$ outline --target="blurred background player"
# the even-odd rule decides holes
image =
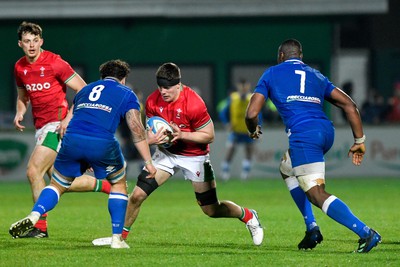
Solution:
[[[22,237],[33,230],[33,226],[39,219],[41,215],[53,209],[57,204],[61,195],[66,192],[76,178],[80,176],[90,166],[93,170],[97,179],[107,179],[111,184],[111,191],[109,195],[108,208],[110,213],[113,232],[111,248],[130,248],[121,237],[128,198],[126,184],[125,162],[118,142],[114,135],[121,120],[125,119],[132,133],[132,140],[141,156],[145,160],[147,178],[154,178],[156,170],[152,164],[150,151],[146,138],[146,134],[141,120],[140,107],[138,99],[131,89],[125,86],[126,77],[130,71],[128,63],[119,60],[112,60],[100,65],[101,80],[92,83],[79,90],[74,100],[73,116],[69,124],[59,152],[55,161],[50,185],[43,189],[29,216],[13,224],[10,229],[10,234],[15,238]]]
[[[176,171],[181,170],[185,178],[191,181],[197,202],[204,213],[213,218],[237,218],[246,224],[255,245],[260,245],[263,240],[263,231],[255,211],[241,207],[230,201],[218,201],[215,177],[209,157],[209,145],[214,139],[214,124],[201,97],[189,87],[181,83],[181,73],[179,67],[173,63],[165,63],[158,68],[156,75],[158,89],[147,98],[146,105],[146,117],[160,116],[170,123],[174,130],[172,141],[173,145],[165,149],[159,146],[153,156],[154,165],[157,169],[155,179],[145,177],[149,174],[145,170],[139,175],[137,183],[129,198],[123,235],[126,238],[139,213],[142,204],[152,192],[167,181]],[[160,130],[155,134],[147,130],[149,144],[164,144],[165,135]]]
[[[374,230],[370,228],[356,217],[345,203],[335,196],[325,191],[325,163],[324,154],[332,147],[334,139],[334,128],[332,123],[327,117],[323,109],[324,99],[345,111],[353,133],[354,143],[349,150],[348,156],[352,156],[352,162],[357,166],[361,164],[365,150],[365,137],[359,112],[357,106],[351,98],[319,72],[302,62],[303,55],[301,43],[294,39],[288,39],[279,46],[278,53],[278,64],[266,70],[261,77],[249,104],[246,114],[246,123],[251,137],[258,139],[261,134],[257,116],[268,97],[273,101],[279,112],[285,125],[289,141],[289,152],[282,158],[280,170],[290,176],[285,180],[290,191],[298,186],[306,193],[307,199],[300,192],[291,195],[304,216],[309,216],[312,212],[306,199],[319,208],[331,218],[349,229],[359,236],[359,245],[356,251],[360,253],[367,253],[381,241],[381,236]],[[323,240],[322,240],[314,239],[315,245]],[[317,235],[313,235],[310,239],[319,237]]]
[[[247,179],[251,170],[251,166],[252,156],[254,152],[254,140],[248,136],[248,133],[244,119],[245,114],[251,95],[251,83],[244,79],[240,79],[236,84],[236,91],[232,92],[228,98],[225,105],[219,113],[219,118],[224,124],[229,133],[228,139],[226,145],[227,150],[225,158],[221,164],[222,173],[221,174],[221,178],[226,181],[230,178],[231,165],[237,146],[242,144],[245,149],[245,155],[242,161],[242,169],[240,177],[243,181]],[[260,112],[259,122],[263,121]]]
[[[59,144],[71,117],[68,113],[68,103],[66,97],[67,86],[75,91],[79,91],[86,84],[80,76],[73,70],[69,64],[58,55],[42,49],[43,42],[41,26],[28,22],[23,22],[18,29],[18,45],[23,51],[25,55],[16,62],[14,71],[18,94],[16,105],[16,114],[14,120],[14,126],[18,131],[22,131],[26,128],[21,124],[31,103],[34,124],[36,131],[35,137],[36,145],[30,157],[27,168],[27,176],[31,186],[33,201],[36,202],[41,191],[46,185],[44,178],[45,173],[50,177],[53,164],[59,148]],[[109,194],[110,186],[108,181],[97,180],[93,177],[85,175],[72,185],[69,191],[79,192],[88,191],[100,191]],[[33,230],[23,237],[33,237],[37,238],[48,237],[47,226],[47,214],[43,214]]]

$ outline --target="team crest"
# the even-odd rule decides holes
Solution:
[[[179,119],[181,118],[181,115],[182,111],[179,107],[176,111],[177,113],[176,118]]]
[[[45,69],[43,66],[40,68],[41,74],[40,72],[40,77],[44,77],[44,73]]]

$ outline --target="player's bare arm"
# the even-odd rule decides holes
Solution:
[[[246,111],[245,120],[246,124],[249,134],[250,137],[254,139],[258,139],[262,133],[261,130],[258,119],[258,115],[261,111],[262,108],[265,102],[265,99],[263,95],[258,93],[254,93],[251,97],[249,104]]]
[[[79,74],[75,73],[74,77],[71,78],[66,84],[66,85],[77,93],[85,86],[87,85],[85,81],[83,80]]]
[[[352,156],[352,162],[357,166],[361,164],[366,150],[364,142],[365,140],[365,136],[363,130],[362,123],[357,105],[355,103],[350,97],[339,88],[335,88],[332,92],[330,98],[326,99],[334,105],[342,109],[345,113],[350,124],[353,134],[354,140],[355,140],[353,145],[348,152],[348,157]]]
[[[79,92],[85,85],[86,87],[86,82],[76,73],[66,84],[68,87],[75,91],[75,93]],[[62,120],[57,130],[60,133],[61,139],[65,133],[67,127],[73,115],[73,105],[69,110],[66,117]]]
[[[132,138],[135,146],[139,153],[145,161],[145,166],[148,172],[147,178],[155,178],[156,170],[152,163],[151,156],[150,152],[148,147],[149,145],[146,139],[146,132],[143,125],[141,118],[141,114],[139,110],[131,109],[126,114],[126,120],[129,128],[132,134]]]
[[[29,101],[30,103],[29,98],[26,90],[22,88],[18,88],[18,94],[16,106],[16,114],[14,120],[14,124],[15,128],[19,131],[23,131],[25,127],[20,123],[23,121],[24,115],[28,109]]]
[[[174,131],[172,134],[173,138],[171,141],[172,142],[179,140],[203,144],[209,144],[213,142],[214,140],[215,135],[214,130],[214,125],[212,121],[212,119],[206,126],[194,132],[183,132],[179,127],[179,126],[174,123],[170,123],[170,124]]]

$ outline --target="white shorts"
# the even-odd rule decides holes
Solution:
[[[50,122],[41,128],[37,130],[36,131],[35,135],[36,145],[43,145],[52,149],[58,152],[61,144],[61,142],[58,137],[59,135],[56,131],[57,128],[60,124],[60,122]]]
[[[210,177],[206,177],[205,164],[209,163],[209,154],[200,156],[185,156],[172,154],[167,151],[163,149],[162,152],[158,147],[153,155],[153,163],[156,168],[167,172],[172,175],[179,170],[181,170],[186,180],[190,180],[194,182],[202,182],[209,181]],[[207,173],[208,176],[211,174]]]

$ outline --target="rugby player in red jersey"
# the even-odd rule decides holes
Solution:
[[[144,169],[139,176],[137,183],[129,198],[124,228],[123,237],[127,237],[130,228],[137,218],[141,205],[151,193],[168,180],[177,171],[181,170],[186,180],[191,181],[197,202],[204,213],[208,216],[214,218],[237,218],[246,224],[255,245],[261,245],[263,238],[263,231],[255,211],[241,207],[230,201],[220,201],[217,196],[215,176],[209,157],[209,145],[214,139],[214,125],[203,100],[195,91],[181,83],[181,75],[179,67],[173,63],[165,63],[158,68],[156,75],[158,87],[148,98],[146,102],[146,117],[160,116],[169,122],[174,130],[170,141],[172,145],[166,148],[160,145],[153,155],[153,163],[157,170],[155,178],[145,178],[149,175]],[[155,134],[148,130],[148,144],[165,144],[165,136],[160,130]]]
[[[58,55],[42,49],[43,42],[41,26],[28,22],[23,22],[18,29],[18,46],[22,48],[25,55],[16,62],[14,72],[18,92],[14,125],[18,131],[22,131],[26,128],[22,123],[25,114],[31,104],[34,126],[36,130],[35,137],[36,145],[30,157],[27,168],[27,176],[30,183],[34,202],[38,199],[40,193],[46,184],[44,177],[45,173],[50,177],[52,168],[60,145],[60,141],[73,114],[68,112],[68,103],[66,97],[67,86],[76,92],[86,85],[85,81],[73,70],[69,64]],[[108,181],[96,180],[93,176],[84,175],[81,179],[77,179],[72,185],[69,191],[79,192],[92,191],[101,191],[109,194],[110,186]],[[33,237],[37,238],[48,237],[47,226],[47,214],[44,214],[29,234],[21,237]]]

